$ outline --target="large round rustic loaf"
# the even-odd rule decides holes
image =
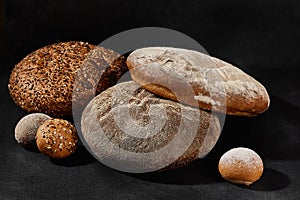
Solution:
[[[270,100],[267,92],[263,85],[236,67],[219,59],[195,51],[177,48],[161,47],[150,47],[136,50],[130,54],[127,60],[127,65],[130,70],[133,80],[146,89],[160,96],[174,100],[180,98],[180,102],[199,107],[208,110],[215,110],[221,112],[225,112],[228,114],[242,116],[253,116],[263,112],[269,107]],[[184,82],[189,82],[188,87],[193,87],[193,92],[189,94],[187,86]]]
[[[90,73],[91,76],[98,72],[100,67],[105,68],[102,72],[102,79],[97,82],[95,90],[99,93],[114,84],[121,76],[119,68],[122,67],[121,71],[127,70],[125,62],[125,58],[110,50],[83,42],[72,41],[70,42],[62,42],[49,45],[41,48],[33,52],[20,61],[11,72],[8,88],[11,96],[17,105],[30,112],[39,112],[46,113],[52,116],[66,116],[72,114],[72,95],[74,90],[82,91],[82,85],[87,86],[90,81],[89,77],[84,76],[79,80],[86,79],[78,84],[75,89],[75,81],[77,77],[77,72],[81,69],[81,65],[84,65],[84,71]],[[94,67],[87,62],[83,62],[88,58],[94,61],[93,65],[101,65]],[[81,93],[80,100],[87,98],[86,93]],[[75,103],[79,99],[78,94],[74,99]],[[117,64],[113,61],[118,60]],[[95,59],[99,60],[96,63]],[[89,67],[92,69],[87,69]]]
[[[140,172],[146,172],[167,169],[172,169],[186,165],[196,158],[204,157],[214,146],[221,132],[220,122],[217,116],[203,110],[180,104],[174,101],[160,98],[144,89],[132,81],[120,83],[106,90],[98,95],[88,104],[83,113],[81,121],[82,136],[82,140],[93,155],[103,163],[118,170],[135,173]]]

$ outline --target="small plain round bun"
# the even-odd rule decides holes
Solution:
[[[42,113],[35,113],[27,115],[21,119],[18,123],[15,128],[15,138],[18,143],[22,144],[25,148],[32,149],[35,147],[36,147],[35,138],[38,128],[44,122],[51,118],[47,115]]]
[[[38,129],[36,136],[36,143],[39,150],[44,154],[52,158],[60,159],[61,158],[65,158],[74,153],[77,147],[78,137],[77,132],[74,126],[69,122],[65,120],[61,119],[51,119],[44,122]]]
[[[263,162],[259,155],[255,152],[252,150],[247,148],[239,147],[240,148],[235,148],[228,151],[222,156],[219,162],[219,171],[223,178],[228,181],[233,183],[240,184],[249,185],[253,183],[258,180],[261,176],[263,172]]]

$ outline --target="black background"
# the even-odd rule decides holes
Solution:
[[[198,1],[194,0],[176,1],[133,1],[63,0],[8,0],[0,2],[0,52],[1,80],[0,96],[0,199],[205,199],[300,199],[300,193],[300,113],[299,58],[300,32],[300,2],[296,0],[284,1],[245,1],[234,0]],[[82,146],[72,157],[62,161],[52,160],[38,153],[25,150],[14,141],[14,128],[17,123],[26,113],[15,105],[9,97],[7,86],[10,70],[25,56],[40,47],[60,41],[81,40],[96,44],[113,35],[125,30],[146,26],[164,27],[179,31],[195,39],[212,55],[235,64],[265,85],[270,95],[271,105],[268,111],[256,117],[246,118],[227,116],[221,137],[213,150],[207,157],[181,169],[166,172],[143,174],[128,174],[119,172],[104,166],[92,158]],[[217,170],[218,160],[222,154],[231,148],[239,146],[249,147],[260,154],[264,161],[265,169],[263,177],[256,183],[249,187],[237,186],[222,180]]]

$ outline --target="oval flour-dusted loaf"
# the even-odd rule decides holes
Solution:
[[[214,146],[220,135],[221,129],[219,120],[217,116],[203,110],[188,106],[183,105],[171,100],[166,99],[162,99],[142,88],[132,81],[118,84],[106,90],[98,95],[88,104],[83,113],[81,122],[82,136],[82,140],[86,145],[92,154],[96,157],[103,163],[118,170],[135,173],[161,170],[166,169],[172,169],[186,165],[196,158],[204,157]]]
[[[208,110],[213,110],[233,115],[244,116],[254,116],[265,111],[269,106],[270,100],[267,92],[263,85],[236,67],[217,58],[206,55],[196,51],[176,48],[162,47],[150,47],[146,48],[138,49],[131,53],[127,59],[127,65],[130,70],[133,80],[146,89],[160,96],[198,107]],[[193,93],[188,92],[187,84],[181,84],[186,82],[189,83],[188,86],[193,88]]]

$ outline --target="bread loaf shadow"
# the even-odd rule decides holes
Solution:
[[[96,159],[88,152],[84,146],[80,145],[79,145],[74,153],[68,157],[63,159],[55,159],[51,158],[50,161],[52,163],[56,165],[68,167],[72,167],[86,165],[96,161]]]
[[[262,176],[258,181],[253,184],[249,186],[240,185],[240,187],[250,190],[261,191],[274,191],[283,189],[287,187],[291,184],[291,182],[288,176],[276,170],[268,168],[265,168],[264,172]]]
[[[172,170],[163,171],[159,172],[154,172],[137,174],[123,173],[129,176],[137,178],[148,181],[166,184],[183,185],[191,185],[208,184],[220,182],[222,179],[218,172],[218,159],[213,151],[211,151],[210,156],[204,157],[206,158],[196,160],[187,166]]]

